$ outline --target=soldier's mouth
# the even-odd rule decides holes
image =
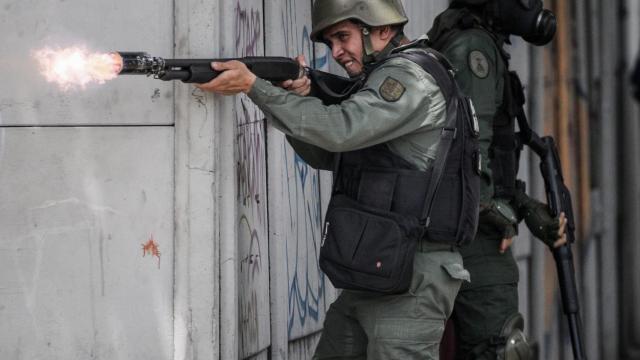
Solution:
[[[351,60],[353,61],[348,61],[343,63],[343,67],[348,71],[353,71],[358,70],[354,68],[356,65],[355,61]]]

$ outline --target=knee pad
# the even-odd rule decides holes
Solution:
[[[531,360],[533,355],[531,348],[524,333],[524,319],[520,313],[514,313],[507,318],[503,325],[499,336],[493,336],[486,341],[481,343],[471,350],[472,351],[463,358],[466,360],[490,359],[503,360]]]
[[[523,332],[524,328],[524,319],[520,313],[516,313],[507,318],[502,328],[500,336],[502,341],[498,345],[496,351],[498,360],[530,360],[532,355],[531,350],[526,337]]]

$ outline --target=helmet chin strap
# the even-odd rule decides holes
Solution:
[[[378,56],[379,52],[375,51],[372,42],[371,35],[371,31],[369,27],[361,26],[364,54],[363,55],[363,64],[367,64],[375,62],[377,56]]]
[[[391,52],[391,50],[401,45],[401,42],[404,37],[403,31],[398,31],[391,40],[385,47],[382,51],[375,51],[373,45],[371,37],[371,29],[365,25],[361,27],[364,53],[363,56],[363,65],[374,63]]]

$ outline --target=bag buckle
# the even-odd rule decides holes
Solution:
[[[452,128],[444,127],[442,130],[441,134],[441,138],[446,139],[455,139],[457,134],[457,128]]]

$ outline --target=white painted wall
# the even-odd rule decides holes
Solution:
[[[117,359],[140,358],[171,359],[173,330],[172,308],[173,304],[173,185],[173,151],[173,130],[169,127],[103,128],[58,127],[54,128],[0,128],[2,156],[0,160],[0,220],[0,359]],[[161,257],[143,256],[142,244],[153,238],[159,246]]]
[[[174,251],[174,166],[173,85],[132,78],[100,86],[89,86],[83,91],[61,91],[47,83],[37,72],[31,52],[45,46],[83,45],[92,50],[142,50],[171,55],[173,10],[171,1],[107,2],[60,1],[56,2],[3,0],[0,4],[0,36],[2,85],[0,93],[0,359],[173,359]],[[159,246],[160,258],[144,255],[142,245],[152,238]]]
[[[143,0],[132,3],[120,0],[106,2],[73,0],[53,1],[37,1],[1,0],[0,5],[0,30],[3,34],[0,38],[0,66],[3,79],[0,89],[0,124],[6,125],[115,124],[158,124],[169,125],[173,123],[171,84],[147,81],[143,78],[112,82],[101,86],[88,86],[86,90],[61,92],[56,87],[50,86],[38,72],[36,63],[32,56],[33,52],[44,47],[64,47],[78,45],[96,51],[122,51],[143,50],[164,56],[171,54],[173,42],[172,28],[173,16],[172,0]]]

